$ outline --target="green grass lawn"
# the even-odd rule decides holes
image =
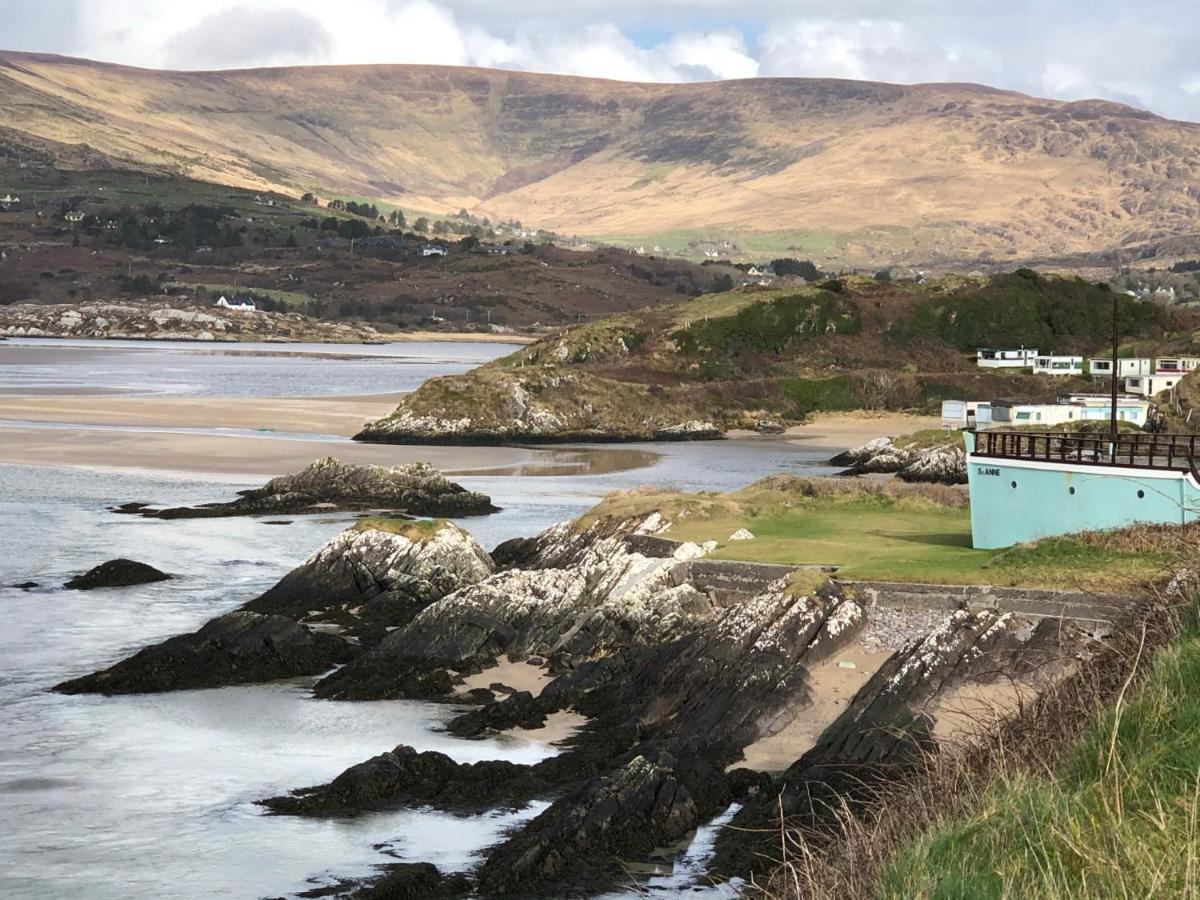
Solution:
[[[1174,644],[1157,652],[1147,679],[1120,702],[1096,717],[1051,773],[1021,775],[998,784],[963,803],[962,812],[904,846],[882,877],[877,895],[887,898],[930,898],[936,900],[1023,898],[1042,900],[1107,900],[1111,898],[1200,898],[1200,690],[1200,636],[1193,613],[1190,624]]]
[[[774,479],[786,487],[751,487],[729,494],[633,493],[608,499],[590,515],[627,515],[659,509],[673,524],[665,536],[679,540],[718,541],[722,546],[711,555],[715,558],[787,564],[824,564],[840,566],[839,574],[848,579],[909,581],[955,584],[987,584],[1111,591],[1134,587],[1163,572],[1170,554],[1127,549],[1068,538],[1057,538],[1003,550],[972,549],[969,511],[962,493],[949,488],[894,485],[884,491],[851,483],[823,483],[816,496],[808,496],[800,486],[813,483],[800,479]],[[745,527],[756,536],[752,541],[728,541],[730,534]]]

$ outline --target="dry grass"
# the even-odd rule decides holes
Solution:
[[[750,887],[747,896],[785,900],[796,898],[942,897],[1021,897],[1199,896],[1197,822],[1200,817],[1200,772],[1188,769],[1200,756],[1195,730],[1180,733],[1180,725],[1200,726],[1194,688],[1179,679],[1200,664],[1195,602],[1159,596],[1131,610],[1099,653],[1077,665],[1072,673],[999,722],[981,722],[967,749],[931,755],[915,775],[877,791],[866,808],[831,810],[830,827],[817,833],[780,829],[778,863],[764,883]],[[1179,707],[1192,701],[1181,722]],[[1176,641],[1184,625],[1182,654]]]

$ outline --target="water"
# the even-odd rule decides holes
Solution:
[[[0,343],[0,394],[79,394],[96,393],[165,394],[183,396],[278,397],[374,394],[412,390],[434,375],[462,373],[490,359],[513,352],[518,345],[493,343],[427,342],[399,342],[377,345],[275,344],[271,343],[205,344],[192,342],[11,339]]]
[[[427,810],[406,810],[337,821],[264,816],[253,800],[328,779],[350,765],[401,743],[442,751],[462,762],[494,757],[529,763],[555,752],[536,743],[509,738],[463,742],[435,730],[452,712],[444,706],[404,701],[351,704],[311,700],[305,681],[128,697],[62,696],[47,691],[54,683],[109,665],[145,645],[191,629],[257,595],[352,520],[343,514],[299,518],[285,527],[250,519],[156,521],[112,514],[107,507],[133,499],[177,506],[225,499],[247,484],[228,476],[190,476],[0,465],[0,661],[0,896],[7,898],[253,897],[287,895],[341,876],[364,874],[388,859],[429,860],[450,871],[471,868],[480,849],[500,839],[505,828],[538,813],[545,803],[468,819]],[[650,465],[632,471],[548,477],[533,466],[522,474],[461,479],[493,495],[502,513],[461,521],[486,547],[579,514],[611,490],[642,484],[725,491],[778,471],[823,472],[818,453],[779,439],[648,446]],[[0,366],[0,387],[150,390],[175,389],[213,395],[235,384],[264,395],[336,393],[357,361],[309,354],[273,356],[214,353],[207,347],[70,348],[55,343],[66,362],[16,375]],[[142,560],[174,574],[173,581],[127,589],[71,593],[60,588],[68,577],[116,555]],[[369,384],[374,391],[414,385],[421,374],[466,368],[468,356],[503,353],[496,345],[428,345],[449,362],[370,359],[397,380]],[[709,826],[678,857],[671,873],[649,880],[655,896],[681,893],[700,873],[716,826]],[[30,579],[42,585],[28,592],[10,586]],[[613,447],[581,448],[599,457]],[[417,344],[396,345],[410,355]]]

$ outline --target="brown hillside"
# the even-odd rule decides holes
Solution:
[[[229,184],[365,197],[435,214],[461,208],[563,232],[696,252],[696,242],[723,237],[752,252],[801,254],[838,262],[960,262],[992,256],[998,261],[1090,252],[1193,234],[1200,216],[1200,125],[1168,120],[1112,102],[1055,102],[972,85],[894,85],[821,79],[773,79],[680,85],[636,84],[548,75],[428,66],[364,66],[183,73],[153,71],[40,55],[0,52],[0,125],[45,141],[87,145],[105,156]]]

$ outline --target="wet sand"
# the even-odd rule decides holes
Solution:
[[[353,436],[368,421],[380,418],[392,412],[403,393],[364,396],[293,398],[259,398],[127,396],[102,395],[42,396],[0,396],[0,421],[100,425],[250,429],[283,432]]]
[[[501,661],[495,666],[473,675],[464,677],[464,682],[456,691],[462,695],[475,688],[487,688],[494,683],[500,683],[519,691],[528,691],[536,697],[553,678],[545,668],[530,665],[524,662]],[[571,711],[560,711],[547,716],[546,726],[538,729],[512,728],[503,733],[513,737],[544,744],[555,744],[571,736],[587,721],[586,717]]]

